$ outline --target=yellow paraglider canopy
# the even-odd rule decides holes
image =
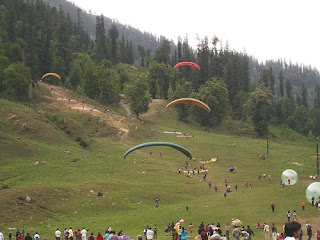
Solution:
[[[55,73],[47,73],[43,75],[41,79],[42,79],[48,76],[54,76],[59,79],[61,80],[61,79],[60,75],[59,75]]]
[[[188,104],[192,104],[202,108],[208,112],[209,114],[211,111],[211,110],[209,106],[201,101],[193,98],[179,98],[181,99],[177,99],[170,102],[166,107],[167,108],[168,108],[177,104],[181,104],[185,103]]]

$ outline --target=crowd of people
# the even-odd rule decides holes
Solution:
[[[219,222],[217,223],[205,224],[201,222],[196,232],[192,223],[191,223],[186,227],[172,223],[167,225],[164,230],[166,234],[166,236],[172,238],[172,240],[187,240],[188,237],[195,240],[228,240],[232,239],[239,240],[252,240],[255,235],[254,231],[249,225],[245,226],[241,221],[232,219],[231,224],[227,223],[223,228]],[[70,227],[60,231],[58,227],[54,232],[55,240],[134,240],[123,234],[121,230],[117,232],[108,227],[104,234],[98,232],[96,236],[92,231],[89,235],[89,229],[85,229],[85,228],[74,230]],[[295,237],[301,240],[304,233],[300,223],[296,221],[289,221],[281,227],[281,232],[272,222],[271,227],[266,221],[262,226],[259,222],[254,230],[263,230],[264,240],[294,240]],[[8,236],[9,240],[15,237],[15,240],[41,240],[38,232],[31,233],[23,231],[20,232],[18,228],[14,237],[11,231]],[[158,229],[156,224],[153,229],[147,225],[143,231],[144,238],[141,234],[137,236],[137,240],[158,240]],[[313,234],[312,225],[308,222],[305,223],[305,232],[309,240],[314,236],[316,240],[320,240],[320,230],[317,230],[315,234]],[[3,234],[0,229],[0,240],[4,240],[5,239]],[[47,240],[46,236],[43,240]]]

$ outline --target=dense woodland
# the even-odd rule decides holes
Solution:
[[[165,37],[157,38],[150,34],[140,33],[140,36],[148,36],[148,44],[133,37],[139,34],[129,33],[130,28],[113,21],[111,26],[106,27],[106,19],[103,15],[95,16],[94,36],[91,29],[86,28],[88,23],[83,20],[89,15],[71,4],[76,12],[73,16],[61,6],[53,7],[43,0],[0,0],[0,97],[17,99],[21,101],[30,101],[32,89],[43,74],[50,72],[58,73],[62,77],[61,81],[49,76],[44,80],[54,84],[60,84],[105,104],[118,104],[120,92],[126,95],[132,111],[139,118],[140,114],[146,112],[152,97],[170,100],[183,97],[191,97],[199,99],[209,105],[212,110],[210,114],[201,109],[184,105],[177,107],[179,121],[195,121],[208,129],[227,119],[231,121],[235,119],[243,121],[251,120],[259,136],[268,135],[268,124],[286,125],[304,135],[315,137],[320,135],[320,78],[318,69],[293,63],[283,59],[261,63],[252,56],[230,49],[228,44],[223,45],[216,36],[212,39],[206,38],[199,40],[197,49],[193,49],[189,46],[187,38],[179,38],[176,45]],[[173,65],[182,61],[195,62],[201,66],[201,71],[189,66],[184,66],[174,69]],[[132,27],[131,31],[139,31]],[[125,35],[123,29],[127,31]]]

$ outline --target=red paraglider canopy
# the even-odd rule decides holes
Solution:
[[[187,65],[192,66],[198,69],[199,70],[200,70],[200,66],[197,64],[193,62],[181,62],[177,64],[174,66],[174,70],[175,69],[178,67],[182,66],[183,65]]]

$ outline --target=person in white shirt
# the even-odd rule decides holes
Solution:
[[[0,240],[4,240],[4,236],[2,232],[1,231],[0,229]]]
[[[34,240],[39,240],[40,238],[39,234],[36,232],[34,236]]]
[[[154,232],[150,229],[152,228],[148,228],[146,232],[146,239],[148,240],[152,240],[153,238]]]
[[[87,231],[84,227],[81,231],[81,234],[82,240],[87,240],[86,237]]]
[[[68,234],[70,240],[73,240],[74,232],[73,234],[73,229],[70,227],[68,231],[69,232],[69,236]]]
[[[56,240],[60,240],[61,235],[61,231],[57,228],[57,230],[55,232],[55,236]]]
[[[268,240],[270,239],[270,233],[269,235],[270,225],[269,227],[268,223],[265,223],[264,227],[265,239]]]
[[[286,236],[285,240],[296,240],[294,239],[299,238],[301,230],[301,224],[299,222],[293,221],[291,221],[285,224],[285,236]]]

